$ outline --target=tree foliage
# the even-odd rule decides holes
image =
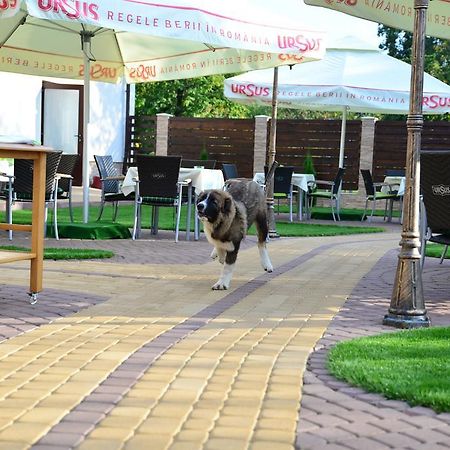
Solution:
[[[450,41],[432,37],[426,37],[425,46],[424,71],[445,83],[450,85]],[[382,25],[378,25],[378,35],[384,39],[380,48],[386,51],[391,56],[411,64],[413,37],[412,33],[399,30]],[[425,116],[425,119],[432,120],[450,120],[450,113],[445,115]],[[399,116],[384,116],[384,119],[397,119]]]

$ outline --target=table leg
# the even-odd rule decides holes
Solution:
[[[300,221],[304,220],[303,219],[303,202],[304,197],[303,190],[299,188],[298,189],[298,198],[297,215],[297,219]]]
[[[42,290],[43,255],[44,249],[44,225],[45,203],[46,157],[48,156],[44,153],[40,153],[34,161],[33,178],[32,226],[31,239],[31,252],[36,256],[31,260],[30,277],[30,294],[34,294]]]
[[[192,183],[188,183],[188,201],[187,210],[186,231],[186,240],[188,241],[190,240],[190,236],[191,216],[192,196]],[[195,230],[194,233],[195,235]]]

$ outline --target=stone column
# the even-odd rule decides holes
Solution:
[[[266,162],[267,140],[267,124],[271,117],[264,115],[255,116],[254,148],[253,161],[253,174],[260,172],[264,172],[264,166]]]
[[[361,136],[360,159],[360,169],[369,169],[372,173],[373,159],[375,128],[375,124],[378,119],[371,117],[361,117],[362,125]],[[346,207],[364,208],[365,200],[365,186],[360,172],[359,171],[358,180],[358,191],[356,195],[349,195],[346,199]]]
[[[161,113],[156,114],[156,155],[161,156],[167,156],[168,152],[168,139],[169,121],[172,116],[171,114]]]

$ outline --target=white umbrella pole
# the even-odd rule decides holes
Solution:
[[[347,112],[347,108],[345,105],[343,108],[342,116],[341,129],[340,142],[339,163],[339,168],[343,168],[344,166],[344,156],[345,146],[346,130]]]
[[[277,99],[278,83],[278,67],[274,67],[273,77],[272,100],[272,115],[270,125],[269,142],[268,171],[275,161],[276,151],[276,136],[277,114],[278,103]],[[266,200],[268,217],[269,235],[271,237],[279,237],[276,228],[274,209],[274,178],[273,176],[269,178],[266,188]]]
[[[83,149],[82,172],[83,200],[83,223],[87,223],[89,215],[89,179],[90,169],[89,165],[88,142],[89,113],[90,99],[90,60],[84,51],[84,78],[83,101]]]

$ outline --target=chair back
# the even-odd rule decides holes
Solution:
[[[77,163],[79,159],[79,154],[62,154],[57,170],[57,173],[67,175],[73,176],[74,171]],[[58,190],[65,191],[63,192],[68,192],[71,184],[69,178],[61,178],[58,183]]]
[[[444,150],[442,151],[422,151],[420,155],[421,165],[421,191],[426,212],[427,225],[431,229],[432,233],[450,233],[450,150]]]
[[[214,169],[216,164],[216,160],[197,160],[185,159],[183,158],[181,162],[181,167],[190,168],[192,168],[196,166],[202,166],[207,169]]]
[[[364,183],[367,197],[368,196],[374,196],[375,194],[375,188],[373,182],[373,181],[370,170],[366,169],[361,169],[361,174],[363,178]]]
[[[238,178],[238,173],[236,164],[232,163],[223,163],[222,165],[222,169],[225,181],[232,178]]]
[[[141,197],[177,198],[178,193],[178,180],[181,161],[181,157],[175,156],[160,156],[138,155],[136,160],[139,176],[139,193]]]
[[[14,164],[14,174],[15,178],[14,183],[14,192],[18,200],[31,200],[32,196],[34,163],[30,160],[15,159]],[[47,198],[52,194],[54,189],[57,170],[62,152],[47,152],[46,169],[45,192]]]
[[[279,166],[275,168],[274,175],[274,188],[273,190],[274,194],[286,194],[286,195],[290,194],[291,190],[292,179],[292,175],[294,171],[294,167],[290,166]],[[266,177],[267,179],[268,173],[268,168],[266,165],[264,169]]]
[[[101,155],[94,155],[94,159],[101,179],[104,179],[108,177],[114,177],[120,175],[117,170],[115,166],[111,155],[99,156]],[[102,183],[102,188],[104,193],[119,193],[119,180],[107,180]]]
[[[341,186],[345,170],[344,168],[339,168],[336,176],[334,180],[333,188],[332,189],[332,193],[336,195],[338,194]]]

